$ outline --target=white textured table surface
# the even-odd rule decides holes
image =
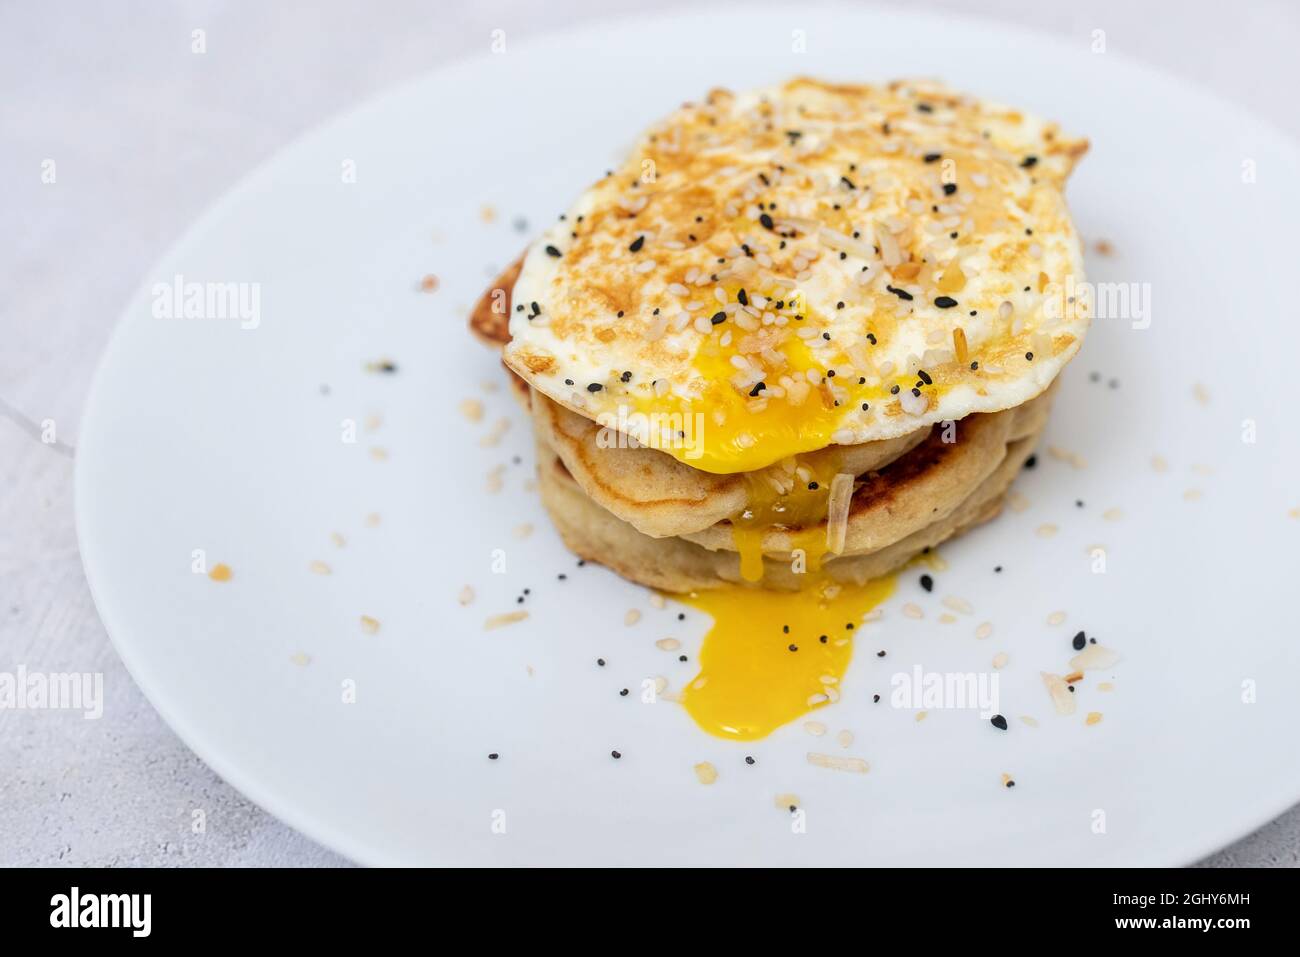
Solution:
[[[547,4],[402,2],[53,4],[31,0],[0,6],[0,431],[0,671],[103,672],[104,713],[96,722],[67,711],[0,711],[0,865],[335,865],[347,863],[261,812],[207,769],[162,722],[125,673],[95,612],[78,558],[72,506],[72,474],[81,409],[93,370],[121,306],[150,266],[193,220],[240,176],[305,130],[396,83],[488,45],[491,30],[504,28],[514,40],[588,18],[674,5],[633,0],[558,0]],[[1211,88],[1300,137],[1292,93],[1300,82],[1294,52],[1300,37],[1300,10],[1289,0],[1236,3],[1168,2],[1041,5],[1030,0],[918,3],[1032,25],[1088,42],[1093,29],[1105,29],[1109,46]],[[1212,865],[1300,866],[1299,807],[1205,862]],[[206,812],[207,832],[196,836],[189,825],[195,809]],[[191,53],[191,33],[206,30],[206,53]],[[57,184],[41,184],[47,160],[57,163]],[[1279,757],[1293,759],[1289,741],[1282,737]]]

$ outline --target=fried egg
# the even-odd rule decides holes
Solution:
[[[893,438],[934,423],[1017,406],[1044,391],[1078,349],[1088,326],[1088,303],[1072,293],[1084,280],[1080,246],[1062,192],[1072,166],[1088,147],[1044,120],[926,82],[897,82],[882,86],[834,85],[806,78],[739,95],[716,89],[700,103],[687,104],[644,134],[623,164],[588,189],[528,251],[513,291],[506,364],[547,397],[699,469],[716,473],[751,472],[805,451]]]

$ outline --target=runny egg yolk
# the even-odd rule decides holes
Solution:
[[[680,700],[694,721],[707,733],[734,740],[757,740],[812,710],[839,699],[841,683],[852,657],[854,635],[867,613],[890,597],[896,584],[893,575],[858,586],[816,581],[800,592],[778,592],[736,586],[694,594],[681,600],[714,618],[699,655],[700,672],[686,687]]]
[[[737,388],[731,381],[741,372],[731,359],[741,354],[733,348],[723,348],[714,340],[706,341],[692,361],[692,373],[700,391],[689,397],[673,394],[643,396],[637,400],[637,411],[651,419],[653,444],[694,468],[717,474],[755,471],[790,456],[829,446],[842,416],[825,386],[809,383],[806,371],[818,368],[805,344],[793,337],[771,351],[781,364],[772,377],[787,376],[796,383],[794,394],[764,397],[762,389],[751,395]],[[743,359],[761,366],[763,358],[752,353]]]
[[[740,572],[745,581],[757,582],[763,578],[763,537],[772,527],[780,526],[792,531],[793,546],[803,552],[804,571],[817,572],[827,551],[826,530],[822,524],[827,516],[831,484],[837,469],[834,462],[813,469],[795,458],[793,473],[775,477],[770,471],[747,474],[747,506],[731,519],[733,538],[740,556]]]

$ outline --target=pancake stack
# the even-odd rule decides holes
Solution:
[[[929,548],[993,516],[1045,427],[1056,377],[1079,348],[1089,323],[1080,247],[1061,191],[1087,144],[1032,116],[926,82],[871,87],[800,80],[738,96],[718,89],[647,130],[622,166],[595,183],[484,295],[470,317],[472,331],[501,352],[535,425],[542,499],[570,549],[639,583],[676,593],[735,584],[797,590],[813,578],[859,584],[887,573]]]

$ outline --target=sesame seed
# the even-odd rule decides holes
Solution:
[[[995,714],[990,720],[991,724],[1000,730],[1006,731],[1008,728],[1008,724],[1006,718],[999,714]]]
[[[546,253],[551,256],[557,258],[563,256],[559,249],[552,245],[547,245],[545,248]]]
[[[958,304],[956,300],[948,296],[940,296],[935,299],[935,305],[940,308],[950,308],[954,307]]]
[[[638,236],[629,246],[629,250],[634,253],[640,251],[644,245],[645,236]]]

